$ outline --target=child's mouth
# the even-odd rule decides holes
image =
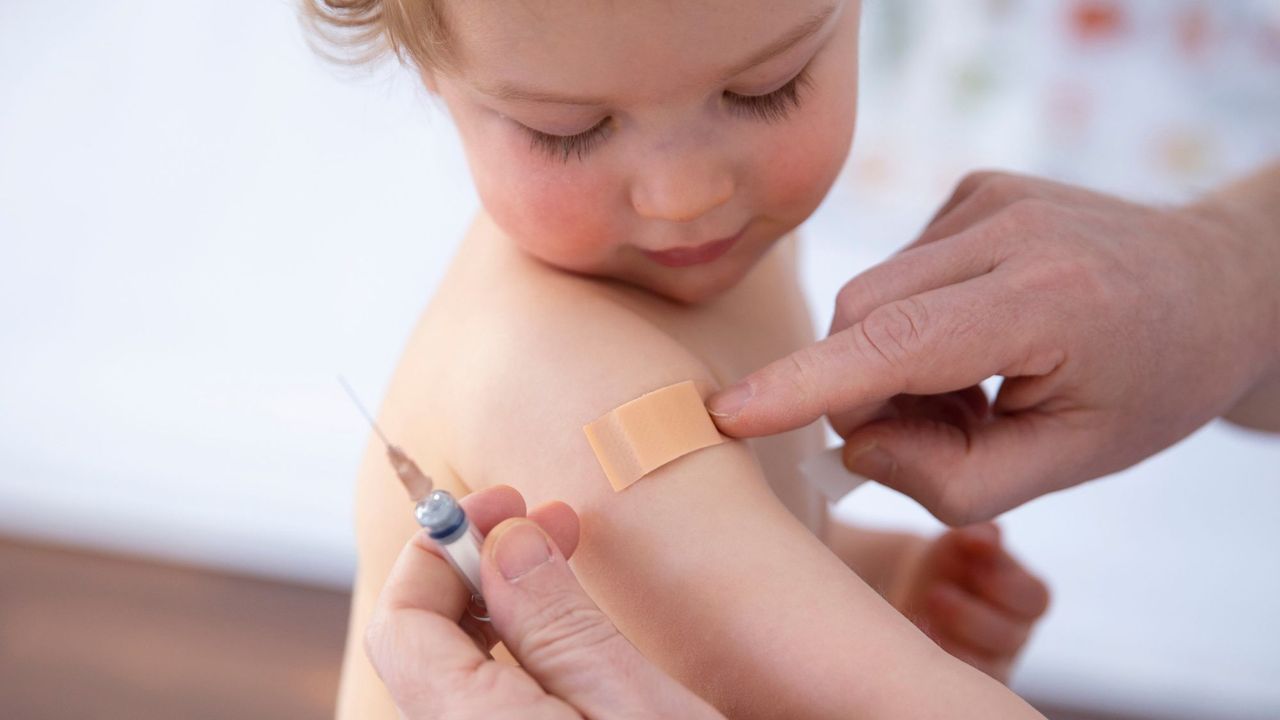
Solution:
[[[709,263],[715,261],[728,252],[744,234],[740,230],[735,236],[691,247],[677,248],[661,251],[642,251],[646,256],[658,263],[668,267],[683,267]]]

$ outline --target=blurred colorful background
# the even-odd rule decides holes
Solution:
[[[338,70],[310,53],[287,0],[208,3],[5,0],[0,18],[0,718],[327,716],[331,708],[353,567],[352,484],[368,432],[334,380],[341,371],[371,400],[380,396],[407,334],[477,206],[451,121],[409,74],[388,64],[371,70]],[[1178,203],[1280,155],[1280,4],[1274,0],[866,0],[859,132],[846,172],[804,229],[804,270],[817,328],[826,329],[835,292],[848,279],[910,240],[966,171],[994,167],[1044,175],[1149,202]],[[1032,503],[1002,520],[1010,545],[1054,586],[1055,603],[1017,671],[1014,686],[1056,718],[1280,718],[1280,440],[1212,424],[1182,444],[1125,473]],[[912,503],[875,486],[846,498],[839,510],[870,524],[931,530],[937,525]]]

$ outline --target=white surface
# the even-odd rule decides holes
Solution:
[[[177,3],[161,0],[126,3],[8,1],[0,4],[0,529],[343,586],[353,570],[350,488],[367,431],[333,379],[342,371],[370,401],[379,397],[404,339],[476,205],[449,123],[404,74],[349,81],[307,54],[286,2]],[[1179,447],[1119,477],[1045,499],[1009,515],[1004,524],[1013,547],[1055,587],[1054,609],[1031,643],[1018,684],[1042,697],[1196,717],[1280,717],[1280,629],[1275,618],[1280,537],[1280,443],[1212,426]],[[939,197],[906,198],[876,206],[838,189],[811,224],[804,268],[821,325],[839,283],[908,239]],[[929,527],[924,513],[876,486],[859,490],[843,509],[870,522]],[[876,108],[866,107],[859,146],[876,135]]]
[[[799,466],[800,475],[830,503],[837,503],[868,480],[862,476],[853,474],[846,469],[843,462],[843,448],[838,443],[839,437],[829,430],[829,434],[833,435],[831,448],[802,461]]]
[[[0,522],[8,529],[342,584],[348,582],[353,562],[349,494],[366,430],[334,378],[343,371],[372,403],[378,399],[410,324],[424,303],[475,203],[447,122],[404,75],[349,82],[308,54],[287,2],[195,4],[156,1],[130,4],[8,2],[0,5],[0,287],[0,464]]]

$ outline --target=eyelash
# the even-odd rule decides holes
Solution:
[[[605,118],[588,130],[574,135],[563,136],[545,133],[521,125],[530,135],[532,149],[546,153],[550,157],[567,163],[570,155],[576,154],[580,161],[609,135],[609,118]]]
[[[768,123],[784,120],[790,111],[799,106],[801,99],[801,92],[809,87],[810,79],[807,66],[780,88],[765,95],[753,96],[742,95],[726,91],[724,94],[725,98],[735,110]]]
[[[789,112],[800,105],[802,91],[810,85],[810,79],[807,67],[780,88],[765,95],[750,96],[724,91],[724,97],[734,111],[747,117],[770,123],[785,120]],[[606,118],[586,131],[574,135],[564,136],[545,133],[523,126],[530,136],[531,148],[566,163],[571,155],[576,155],[580,161],[606,139],[610,133],[610,119]]]

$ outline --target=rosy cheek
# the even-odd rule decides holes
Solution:
[[[523,198],[527,220],[527,249],[548,261],[570,269],[589,270],[595,268],[608,253],[618,232],[611,221],[617,211],[607,200],[607,184],[593,182],[588,179],[591,173],[575,169],[545,173],[539,181],[529,183]]]
[[[762,152],[762,164],[757,167],[766,168],[764,187],[769,197],[769,204],[780,211],[790,208],[808,215],[827,192],[838,174],[848,153],[854,119],[852,104],[821,108],[806,118],[805,122],[793,131],[775,136],[772,143]]]
[[[567,166],[532,155],[526,147],[512,147],[504,159],[501,169],[489,173],[482,189],[486,207],[498,223],[508,234],[518,237],[523,250],[547,262],[568,269],[589,271],[597,267],[607,255],[618,232],[609,221],[613,208],[608,201],[609,184],[572,158]]]
[[[760,170],[767,203],[772,211],[785,213],[790,209],[809,204],[808,200],[816,193],[825,192],[825,163],[820,148],[814,147],[813,138],[796,135],[770,147],[761,159]]]

